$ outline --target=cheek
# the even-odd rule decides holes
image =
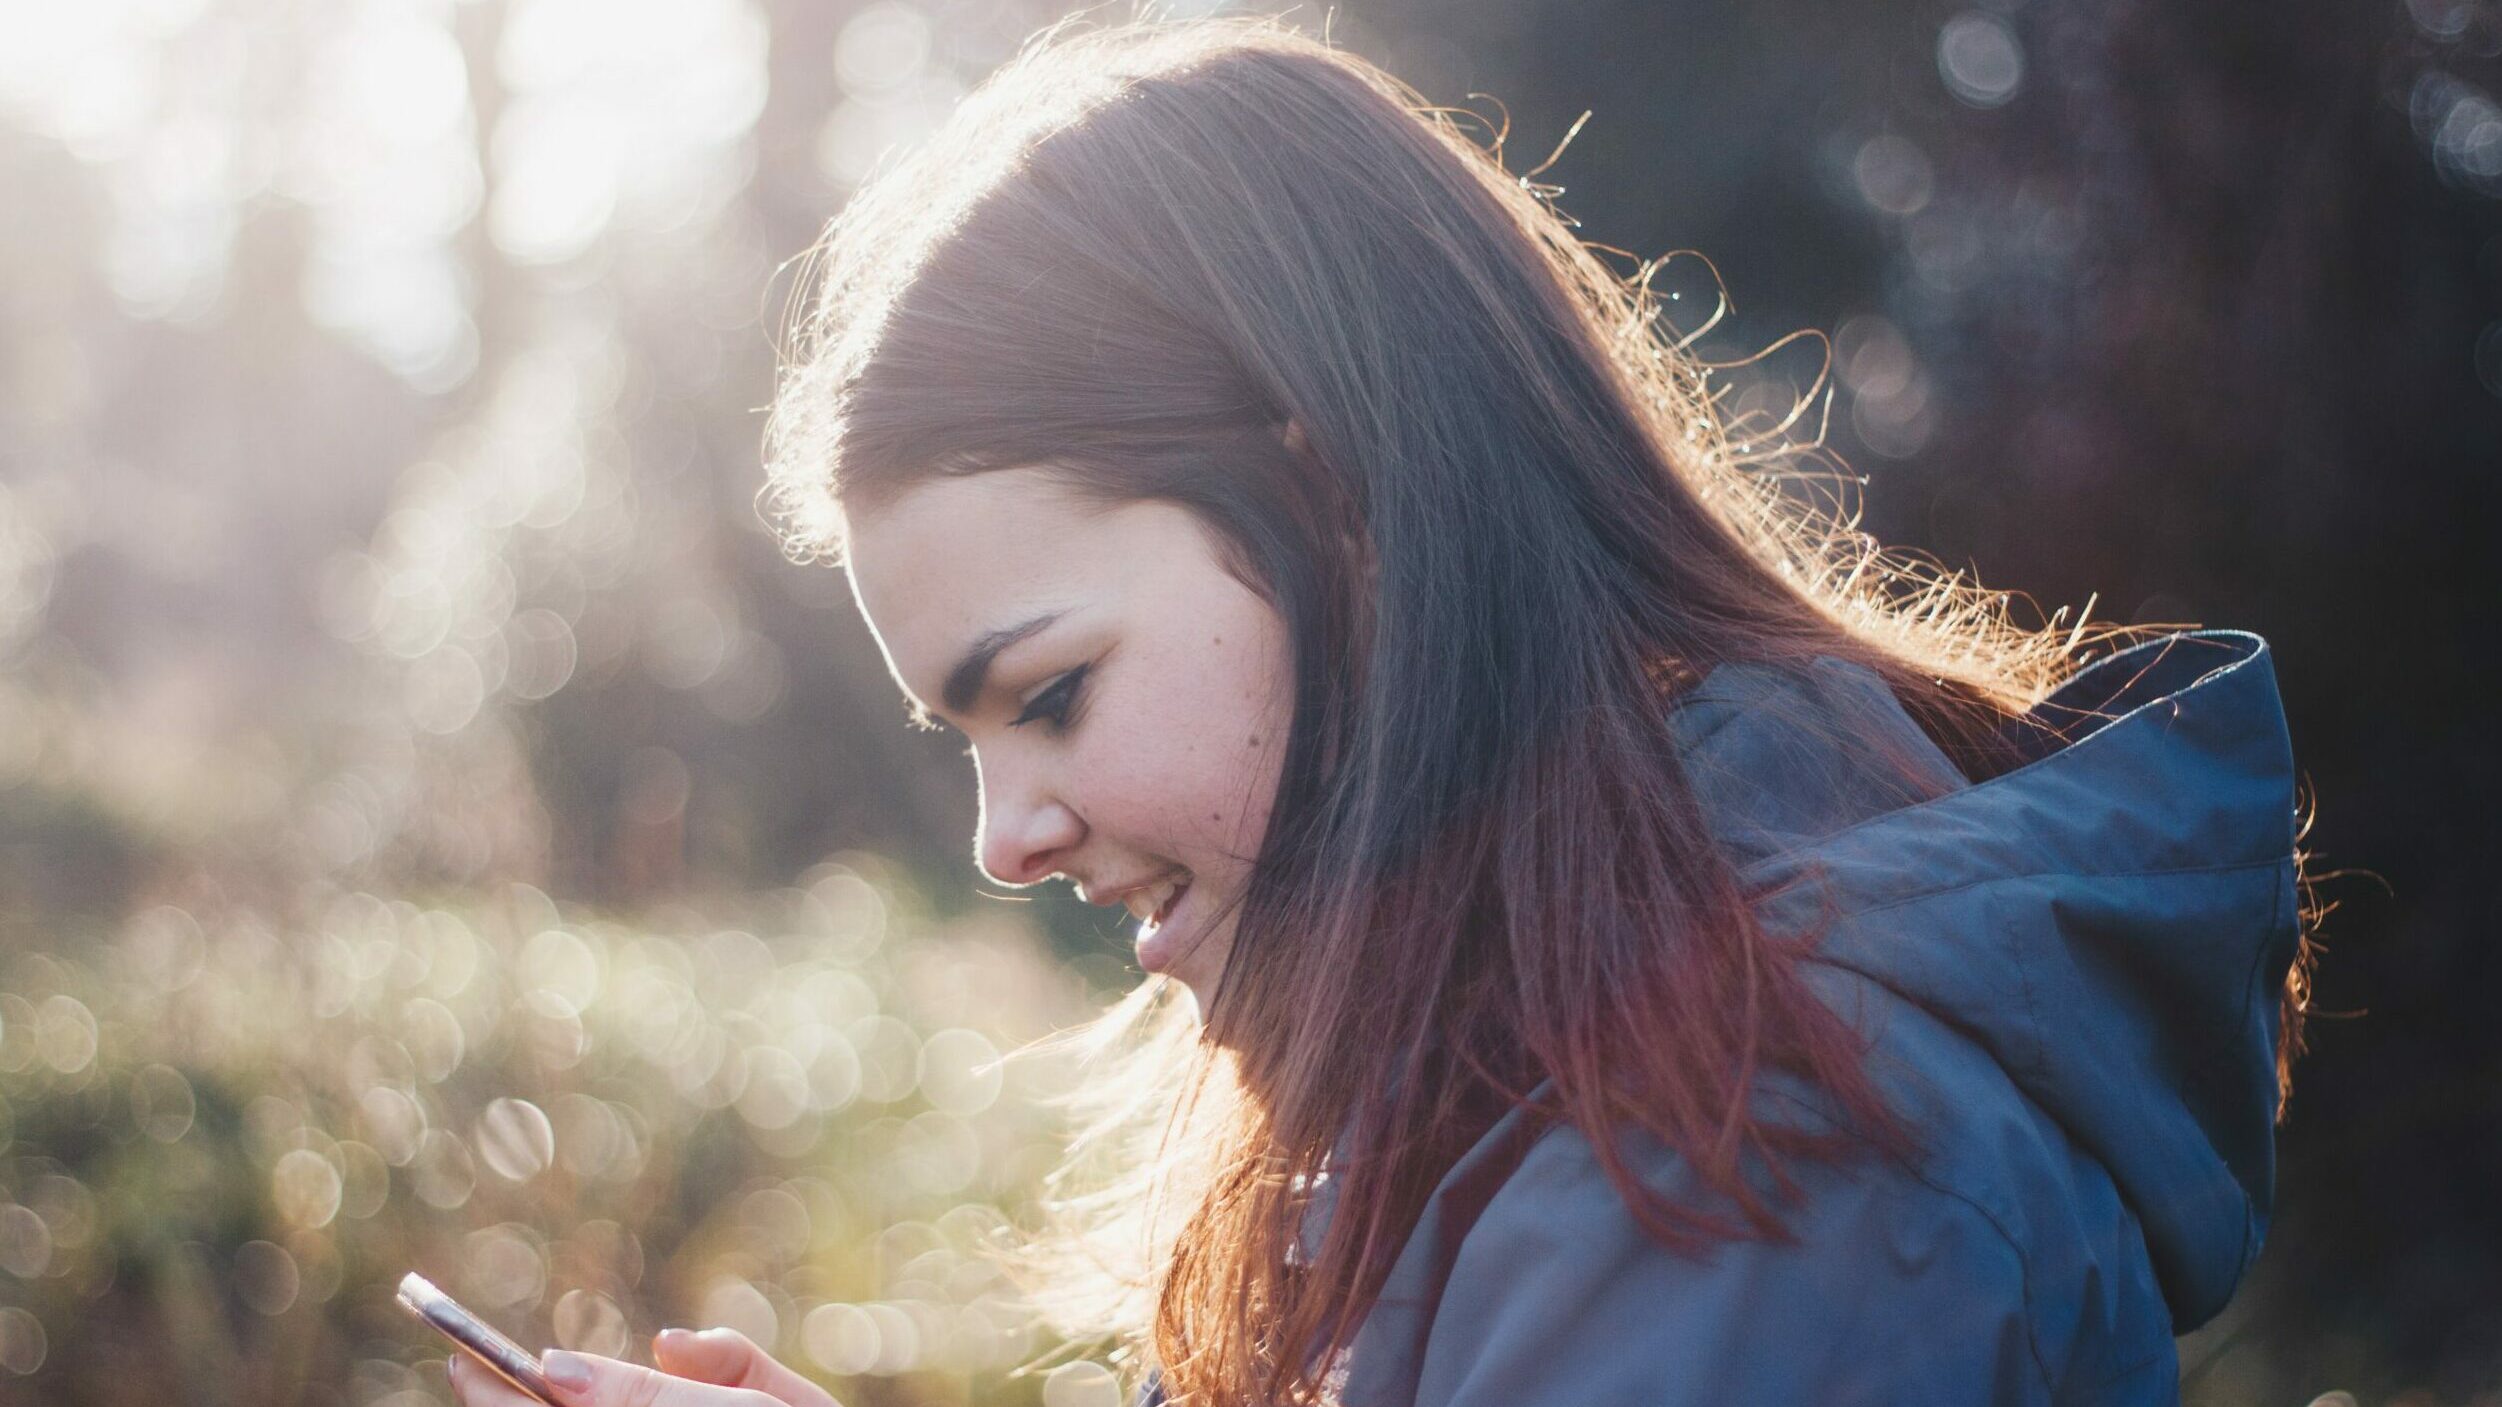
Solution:
[[[1206,682],[1209,687],[1203,726],[1195,730],[1205,759],[1194,820],[1219,830],[1226,842],[1245,856],[1256,850],[1268,817],[1284,752],[1291,707],[1288,692],[1271,662],[1277,647],[1246,625],[1242,650],[1217,652]]]
[[[1253,726],[1234,729],[1226,740],[1231,744],[1205,773],[1206,784],[1193,799],[1193,822],[1207,827],[1212,837],[1228,849],[1247,858],[1259,845],[1273,798],[1277,770],[1274,760],[1282,750],[1266,725]]]
[[[1104,714],[1094,721],[1093,756],[1079,766],[1086,788],[1085,808],[1092,825],[1112,825],[1151,845],[1181,844],[1247,853],[1256,848],[1274,790],[1283,741],[1282,728],[1255,710],[1214,707],[1225,700],[1168,697],[1125,718]]]
[[[1247,858],[1256,850],[1266,823],[1283,754],[1290,707],[1286,692],[1264,666],[1260,640],[1210,633],[1183,668],[1165,671],[1117,717],[1105,716],[1091,742],[1104,755],[1088,774],[1096,784],[1096,810],[1114,805],[1166,843],[1185,843]]]

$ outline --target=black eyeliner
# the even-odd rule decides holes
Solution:
[[[1033,699],[1021,713],[1009,722],[1009,727],[1019,727],[1039,719],[1050,720],[1056,730],[1067,728],[1078,687],[1093,665],[1076,666],[1062,675]]]

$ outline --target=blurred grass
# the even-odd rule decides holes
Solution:
[[[1000,1053],[1081,1018],[1101,999],[1014,917],[940,917],[897,869],[854,853],[817,866],[791,888],[613,916],[558,903],[528,884],[416,900],[358,892],[304,895],[284,915],[165,906],[7,956],[0,984],[0,1396],[82,1404],[246,1403],[405,1407],[446,1400],[440,1344],[392,1302],[398,1276],[417,1268],[522,1341],[639,1357],[650,1334],[669,1324],[733,1324],[854,1403],[1112,1402],[1110,1376],[1082,1361],[1049,1375],[1013,1371],[1050,1350],[982,1251],[1008,1219],[1025,1213],[1060,1145],[1048,1097],[1072,1076],[1061,1055],[1002,1060]]]

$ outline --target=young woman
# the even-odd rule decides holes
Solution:
[[[2176,1401],[2175,1336],[2217,1313],[2255,1256],[2272,1202],[2272,1139],[2306,988],[2291,762],[2265,644],[2233,631],[2157,635],[2079,662],[2121,632],[2017,628],[1999,598],[1921,572],[1794,501],[1723,423],[1709,376],[1660,328],[1648,293],[1579,243],[1534,187],[1380,71],[1271,22],[1213,21],[1050,33],[985,83],[935,138],[856,195],[829,236],[820,293],[776,408],[769,498],[800,554],[838,556],[913,708],[964,733],[980,771],[982,869],[1011,887],[1057,877],[1136,916],[1144,986],[1105,1020],[1099,1120],[1034,1262],[1046,1311],[1133,1349],[1150,1397],[1199,1405]],[[671,1333],[655,1344],[660,1371],[555,1353],[549,1372],[584,1407],[828,1401],[743,1339]],[[473,1373],[458,1380],[469,1407],[512,1404]]]

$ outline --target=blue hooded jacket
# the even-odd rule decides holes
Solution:
[[[1786,1217],[1793,1241],[1721,1243],[1700,1259],[1670,1254],[1641,1232],[1579,1130],[1512,1111],[1453,1166],[1435,1190],[1335,1379],[1347,1407],[1600,1407],[1604,1404],[2177,1403],[2174,1339],[2218,1313],[2257,1255],[2271,1207],[2279,993],[2298,941],[2292,760],[2266,643],[2250,633],[2199,630],[2152,639],[2088,666],[2010,732],[2027,762],[1971,785],[1868,670],[1829,658],[1804,671],[1722,665],[1684,699],[1673,718],[1692,787],[1774,932],[1826,927],[1808,980],[1871,1041],[1870,1075],[1919,1132],[1926,1154],[1908,1168],[1870,1160],[1792,1166],[1805,1197]],[[1933,799],[1909,802],[1900,772],[1796,718],[1851,703],[1872,706]],[[1627,1136],[1622,1147],[1644,1181],[1684,1199],[1702,1195],[1683,1160],[1656,1142]],[[1765,1092],[1813,1121],[1814,1093],[1772,1079]]]

